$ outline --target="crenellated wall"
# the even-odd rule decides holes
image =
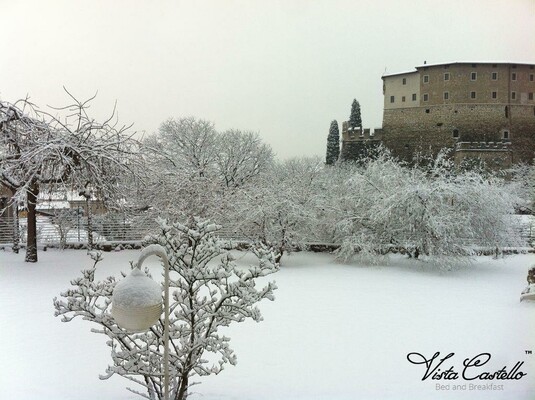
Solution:
[[[383,132],[381,128],[377,128],[372,131],[368,128],[363,129],[359,127],[351,129],[348,125],[348,121],[342,123],[342,139],[341,160],[358,160],[367,157],[372,152],[381,144],[382,134]]]
[[[456,165],[461,165],[466,160],[470,160],[477,159],[485,163],[485,165],[488,169],[495,170],[506,169],[512,166],[513,160],[513,153],[510,142],[457,142],[455,146],[454,161]]]

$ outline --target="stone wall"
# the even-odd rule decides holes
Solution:
[[[456,142],[489,142],[512,141],[513,162],[531,162],[534,156],[535,148],[535,107],[518,105],[505,106],[501,104],[448,104],[410,108],[385,110],[383,117],[383,141],[386,147],[390,148],[394,155],[406,160],[411,160],[415,152],[420,152],[436,154],[443,147],[453,148]]]
[[[501,142],[497,143],[491,142],[458,142],[455,147],[454,157],[454,161],[457,166],[460,165],[467,160],[481,160],[489,170],[501,170],[509,168],[512,166],[512,157],[511,142]]]
[[[383,131],[381,128],[377,128],[373,131],[368,128],[363,129],[359,127],[353,129],[348,126],[348,121],[342,123],[342,147],[340,156],[341,160],[347,161],[349,160],[356,161],[373,155],[375,151],[382,143]]]
[[[420,152],[435,154],[443,147],[453,148],[456,142],[488,142],[511,141],[512,162],[532,162],[535,154],[535,64],[453,62],[449,64],[423,65],[410,72],[383,76],[385,108],[383,115],[383,139],[385,146],[391,149],[394,155],[408,161],[412,160],[415,153]],[[397,99],[409,89],[414,90],[414,81],[417,77],[419,86],[418,106],[405,104]]]

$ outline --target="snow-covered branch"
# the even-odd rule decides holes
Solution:
[[[258,257],[258,265],[243,269],[235,264],[231,255],[223,250],[220,242],[215,235],[220,227],[207,221],[196,218],[187,224],[171,223],[160,220],[160,234],[148,239],[148,243],[157,243],[164,247],[169,259],[171,274],[170,360],[171,387],[172,399],[185,400],[193,375],[219,374],[226,363],[236,364],[236,357],[229,345],[230,339],[218,333],[220,328],[249,318],[259,322],[263,318],[255,304],[264,299],[274,300],[275,282],[268,282],[261,288],[256,288],[256,281],[278,270],[272,251],[264,247],[254,248],[253,253]],[[102,379],[118,374],[144,387],[147,393],[134,389],[129,390],[151,400],[163,398],[163,318],[147,332],[132,334],[117,326],[110,314],[111,297],[116,281],[112,276],[100,282],[95,282],[95,269],[101,257],[94,252],[95,264],[91,269],[82,272],[82,276],[72,281],[74,288],[61,293],[62,299],[54,299],[55,314],[67,322],[79,316],[102,327],[94,332],[107,335],[110,339],[108,343],[112,350],[113,365],[108,367]],[[213,353],[211,362],[205,358],[207,353]]]

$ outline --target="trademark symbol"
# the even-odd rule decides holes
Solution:
[[[524,352],[528,355],[531,355],[532,353],[532,351],[531,350],[527,350]]]

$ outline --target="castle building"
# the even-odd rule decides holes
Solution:
[[[397,157],[410,161],[417,152],[435,154],[444,147],[454,149],[455,162],[460,162],[464,159],[477,157],[482,159],[493,168],[504,168],[516,162],[532,162],[535,155],[535,65],[519,63],[463,62],[448,63],[418,66],[412,71],[383,75],[384,108],[381,141]],[[359,141],[356,137],[351,139],[348,131],[343,141]],[[343,143],[343,147],[351,147],[351,143]]]

